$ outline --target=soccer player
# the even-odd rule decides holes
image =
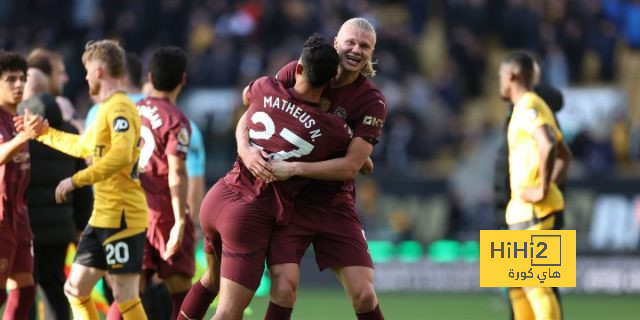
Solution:
[[[21,132],[16,133],[14,122],[18,104],[22,99],[26,78],[27,64],[24,58],[15,53],[0,51],[0,210],[0,307],[2,307],[7,299],[6,289],[8,279],[10,285],[7,305],[5,309],[3,319],[27,319],[35,296],[35,288],[32,276],[33,271],[32,236],[26,202],[25,193],[30,175],[30,163],[28,145],[27,141],[36,136],[36,132],[43,121],[34,115],[25,121]]]
[[[181,49],[174,47],[164,47],[153,53],[149,67],[149,78],[153,87],[148,97],[140,101],[137,106],[142,119],[141,137],[143,143],[139,162],[141,183],[145,191],[149,208],[149,225],[143,267],[145,280],[155,271],[163,279],[173,302],[171,319],[176,319],[183,300],[191,286],[191,279],[195,271],[195,236],[193,222],[188,214],[187,203],[188,181],[185,161],[189,147],[191,131],[188,119],[175,104],[178,96],[186,81],[187,56]]]
[[[499,72],[500,80],[500,94],[502,98],[513,103],[513,110],[507,131],[509,159],[509,170],[511,197],[506,210],[506,222],[510,230],[551,230],[560,228],[564,206],[563,196],[556,184],[557,177],[563,177],[570,160],[570,154],[550,108],[532,89],[535,73],[535,62],[529,55],[522,53],[514,53],[501,64]],[[552,288],[511,288],[509,294],[515,319],[561,319],[560,304]],[[556,162],[557,158],[565,161]]]
[[[111,39],[87,43],[82,59],[86,72],[90,95],[97,96],[101,104],[94,124],[80,136],[48,128],[37,140],[75,157],[93,157],[92,165],[59,183],[55,195],[58,202],[64,201],[68,192],[76,188],[93,184],[95,188],[94,210],[79,242],[76,257],[65,285],[65,292],[69,300],[74,318],[93,320],[98,319],[98,314],[90,294],[95,283],[107,272],[110,278],[115,299],[124,319],[147,319],[139,297],[139,282],[143,256],[147,223],[147,203],[138,178],[138,163],[141,120],[135,106],[124,92],[122,85],[125,69],[125,57],[123,49]]]
[[[266,162],[257,150],[249,145],[245,128],[239,126],[237,131],[238,153],[254,175],[269,180],[276,174],[280,179],[292,176],[300,176],[320,180],[338,180],[334,181],[313,181],[304,188],[296,200],[295,212],[289,225],[275,228],[267,259],[272,283],[266,319],[289,319],[296,299],[296,292],[299,280],[299,264],[308,246],[313,243],[317,263],[320,269],[331,268],[345,289],[358,319],[383,319],[373,284],[373,264],[369,253],[360,218],[355,209],[354,176],[366,163],[374,146],[378,141],[386,114],[385,98],[367,77],[375,75],[371,59],[374,51],[376,36],[373,26],[364,18],[351,18],[342,25],[334,41],[334,45],[341,58],[338,73],[322,94],[321,105],[326,110],[342,118],[354,129],[354,137],[344,157],[315,163],[291,162]],[[292,86],[294,82],[293,75],[294,61],[281,69],[276,78],[287,86]]]
[[[218,290],[218,271],[221,278],[219,282],[220,299],[213,319],[240,319],[259,284],[263,269],[271,232],[276,224],[285,224],[290,220],[294,197],[306,181],[305,179],[292,179],[288,181],[269,183],[259,180],[249,172],[242,160],[238,158],[232,170],[215,184],[205,197],[200,212],[201,225],[206,236],[206,251],[214,261],[203,277],[194,284],[181,309],[181,319],[201,319]],[[317,161],[331,157],[335,153],[345,152],[351,138],[351,131],[344,121],[333,115],[324,113],[319,106],[321,92],[336,72],[339,61],[338,53],[324,38],[314,35],[305,42],[299,62],[295,68],[296,85],[292,89],[287,88],[272,77],[262,77],[252,82],[243,92],[243,100],[249,107],[245,119],[251,141],[269,157],[284,160]]]

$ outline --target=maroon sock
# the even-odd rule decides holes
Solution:
[[[36,291],[35,286],[31,285],[26,287],[10,290],[7,301],[7,305],[5,310],[3,319],[25,320],[29,318],[29,314],[35,298],[35,293]]]
[[[269,304],[264,320],[288,320],[290,319],[293,308],[289,308],[278,305],[272,302],[269,302]]]
[[[189,290],[185,291],[171,294],[172,304],[172,312],[171,319],[177,319],[179,314],[180,308],[182,305],[189,291]]]
[[[0,288],[0,308],[2,308],[7,298],[6,288]]]
[[[212,303],[218,293],[217,291],[213,292],[207,289],[197,280],[184,298],[177,319],[180,320],[201,319],[205,316],[210,304]]]
[[[384,317],[379,306],[380,305],[376,305],[375,309],[371,311],[363,313],[356,313],[357,319],[360,320],[384,320]]]
[[[109,310],[107,314],[106,320],[123,320],[123,318],[119,309],[118,306],[117,302],[114,300],[110,306]]]

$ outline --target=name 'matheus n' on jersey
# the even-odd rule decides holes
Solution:
[[[297,97],[293,89],[285,88],[283,84],[271,77],[262,77],[251,83],[247,92],[247,97],[251,102],[246,114],[246,124],[249,131],[249,137],[252,144],[265,151],[271,159],[290,161],[300,161],[311,162],[325,160],[335,157],[344,155],[353,134],[349,126],[341,119],[332,114],[326,113],[315,103],[302,100]],[[270,184],[266,186],[255,179],[238,161],[235,167],[225,178],[226,183],[249,197],[261,197],[273,185],[276,201],[276,217],[279,223],[286,223],[293,205],[292,201],[300,189],[308,180],[296,178]]]

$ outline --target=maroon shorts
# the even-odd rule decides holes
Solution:
[[[161,279],[166,279],[174,275],[183,275],[189,277],[193,277],[195,270],[195,230],[191,218],[187,215],[182,246],[168,261],[161,258],[166,249],[166,244],[169,239],[171,229],[173,226],[173,210],[170,202],[155,209],[150,209],[149,215],[153,217],[160,214],[169,215],[170,219],[151,221],[148,228],[143,261],[143,271],[156,272]],[[160,208],[160,212],[156,211]]]
[[[275,219],[270,202],[264,203],[259,201],[247,202],[229,188],[221,178],[207,193],[200,208],[200,223],[205,236],[205,253],[214,254],[220,261],[221,276],[245,287],[255,291],[259,285],[264,269],[265,259],[272,231],[275,225]]]
[[[294,263],[299,264],[309,245],[313,244],[317,264],[320,269],[353,266],[373,267],[361,221],[355,210],[354,204],[345,202],[325,207],[304,205],[304,203],[296,203],[295,211],[289,224],[285,226],[277,226],[273,232],[267,258],[267,265],[272,265],[286,263]]]
[[[8,219],[0,221],[0,281],[5,282],[7,278],[13,274],[20,273],[27,273],[32,274],[34,261],[30,227],[27,223],[26,227],[19,223],[17,229],[23,234],[19,234]]]

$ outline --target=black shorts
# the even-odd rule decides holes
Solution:
[[[88,225],[83,232],[79,242],[74,262],[84,266],[105,270],[112,274],[133,273],[141,273],[146,237],[146,230],[142,228],[101,228]]]

